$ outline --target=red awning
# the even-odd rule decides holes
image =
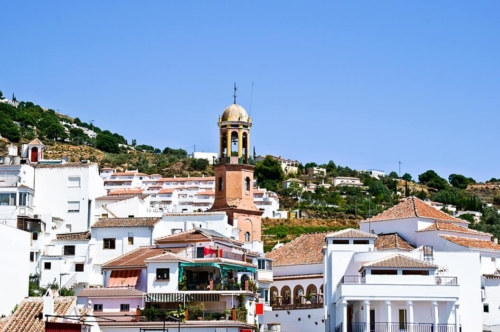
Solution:
[[[107,287],[131,287],[135,288],[141,270],[113,270],[108,281]]]

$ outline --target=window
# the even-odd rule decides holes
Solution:
[[[247,232],[245,234],[245,242],[250,242],[250,234],[251,233]]]
[[[156,280],[169,280],[169,269],[167,268],[157,268],[156,273]]]
[[[75,213],[81,212],[80,211],[80,202],[76,201],[68,201],[68,212]]]
[[[129,245],[133,245],[134,243],[134,237],[132,232],[129,232],[128,235],[128,243]]]
[[[30,262],[34,262],[34,252],[30,252]]]
[[[483,304],[483,312],[488,313],[489,313],[489,304]]]
[[[371,274],[374,275],[397,275],[397,270],[371,270]]]
[[[68,245],[64,246],[63,254],[66,256],[74,256],[75,254],[75,246],[73,245]]]
[[[245,180],[245,189],[246,191],[250,191],[250,182],[251,182],[249,177],[246,177]]]
[[[353,244],[369,244],[369,240],[353,240]]]
[[[5,206],[15,206],[16,204],[16,194],[14,193],[1,193],[0,196],[0,205]]]
[[[32,234],[32,239],[34,240],[38,240],[38,234],[39,233],[35,232],[33,233]]]
[[[116,238],[106,238],[104,239],[103,240],[103,249],[115,249]]]
[[[399,309],[399,329],[402,330],[406,330],[407,326],[407,320],[406,309]]]
[[[23,206],[32,207],[32,203],[33,195],[30,193],[25,192],[21,192],[20,194],[19,192],[19,206]]]
[[[44,269],[47,270],[51,270],[51,262],[44,262]]]
[[[403,270],[402,273],[404,275],[429,275],[429,271],[423,270]]]
[[[97,311],[103,311],[103,305],[101,304],[94,304],[94,309],[92,310]]]
[[[128,304],[120,304],[120,311],[129,311],[130,309],[130,305]]]
[[[349,244],[349,240],[332,240],[332,244]]]
[[[272,269],[272,261],[263,259],[259,259],[258,262],[258,269],[261,270],[267,270],[271,271]]]
[[[76,264],[75,265],[75,272],[84,272],[84,264],[78,263]]]
[[[495,257],[491,257],[491,262],[496,262],[496,258]]]
[[[79,188],[80,186],[80,177],[78,176],[71,176],[69,177],[68,178],[68,188]]]
[[[219,192],[223,191],[223,178],[221,177],[219,177],[218,182],[218,190]]]
[[[71,232],[72,227],[71,224],[66,224],[66,228],[68,232]]]

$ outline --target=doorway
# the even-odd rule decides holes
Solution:
[[[375,319],[375,309],[370,309],[370,332],[374,332],[375,330],[375,324],[376,326]]]

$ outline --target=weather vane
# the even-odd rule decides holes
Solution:
[[[234,100],[234,104],[236,104],[236,100],[237,94],[236,96],[237,87],[235,82],[234,85],[234,94],[233,96]]]

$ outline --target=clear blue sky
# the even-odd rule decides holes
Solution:
[[[453,172],[483,180],[500,176],[498,145],[500,137],[500,0],[380,1],[5,1],[1,4],[0,37],[0,88],[9,98],[14,91],[18,99],[37,103],[121,134],[142,144],[185,148],[189,151],[216,151],[218,136],[216,121],[222,110],[232,102],[233,82],[239,84],[238,102],[249,110],[252,81],[255,85],[251,114],[253,121],[252,142],[259,154],[272,154],[307,162],[325,163],[329,160],[358,169],[398,170],[398,160],[403,161],[402,170],[415,176],[431,168],[446,178]]]

